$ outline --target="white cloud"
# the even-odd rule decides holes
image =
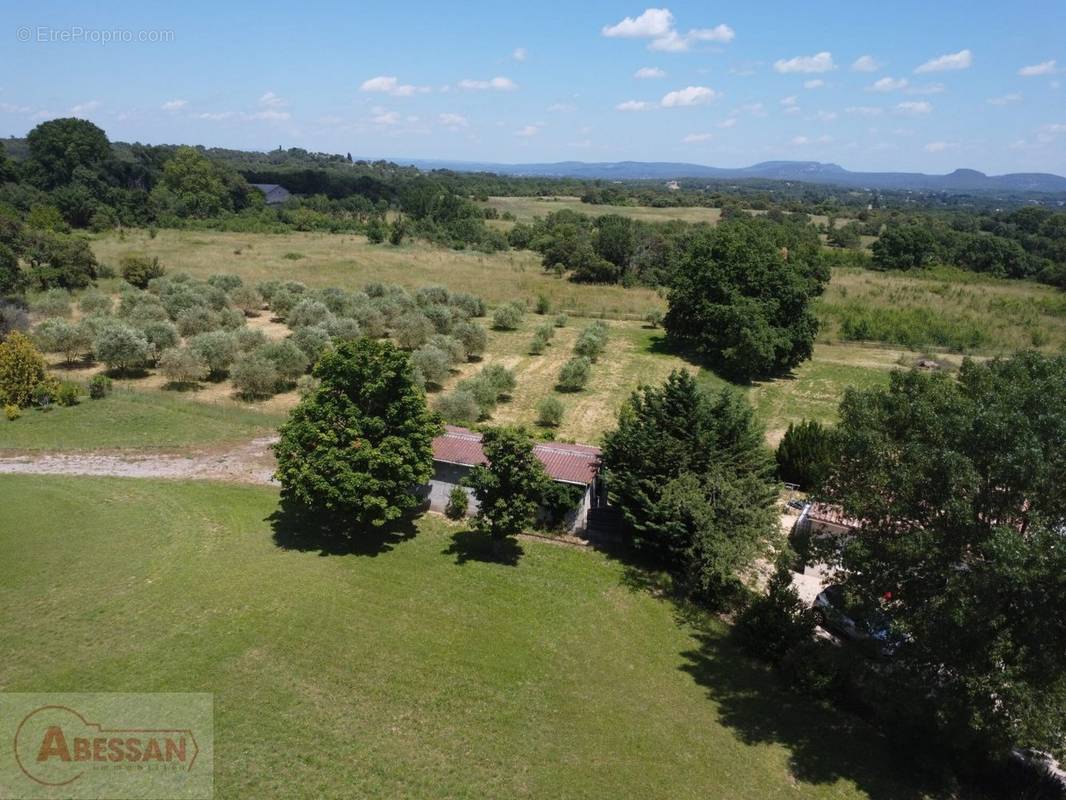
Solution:
[[[441,125],[453,130],[468,127],[468,120],[462,115],[455,113],[446,112],[439,114],[438,119]]]
[[[856,59],[851,65],[851,70],[859,72],[875,72],[883,66],[870,55],[863,55]]]
[[[708,133],[691,133],[682,138],[682,143],[698,143],[707,141],[712,138],[712,134]]]
[[[804,82],[804,88],[810,90],[825,87],[825,81],[821,79],[812,79]]]
[[[183,109],[188,105],[188,101],[183,99],[174,99],[165,102],[161,105],[161,109],[165,111],[177,111]]]
[[[27,114],[31,112],[31,108],[23,106],[18,106],[8,103],[0,103],[0,112],[16,114]]]
[[[540,124],[538,123],[524,126],[515,132],[515,135],[522,137],[531,137],[536,135],[540,130]]]
[[[734,127],[737,123],[737,119],[734,117],[730,117],[716,124],[718,128],[726,129]]]
[[[74,105],[71,109],[71,113],[75,115],[90,113],[100,108],[102,104],[99,100],[92,100]]]
[[[867,91],[882,92],[890,92],[902,90],[907,87],[909,83],[907,79],[901,78],[897,79],[890,76],[886,76],[876,81],[867,87]]]
[[[790,142],[790,144],[797,146],[807,145],[811,142],[810,138],[806,136],[795,136]]]
[[[289,112],[272,109],[266,109],[261,111],[255,112],[247,116],[248,119],[257,120],[273,121],[273,122],[289,120],[291,116]]]
[[[669,52],[683,52],[688,50],[693,43],[705,41],[728,43],[736,36],[734,30],[727,25],[721,24],[714,28],[704,29],[690,29],[685,35],[673,30],[669,31],[664,35],[653,40],[649,45],[650,50]]]
[[[968,49],[964,49],[956,53],[943,55],[928,61],[917,67],[914,72],[919,74],[933,72],[964,69],[969,68],[972,64],[972,52]]]
[[[748,104],[741,107],[740,111],[751,114],[752,116],[761,117],[767,116],[766,115],[764,104],[760,102],[755,102],[757,103]]]
[[[555,103],[548,106],[546,110],[549,112],[558,113],[567,113],[577,111],[577,106],[570,103]]]
[[[524,47],[520,47],[515,49],[512,53],[512,58],[516,61],[523,62],[527,59],[528,55],[528,51]]]
[[[287,102],[270,90],[261,96],[258,101],[260,106],[275,108],[284,107]]]
[[[928,142],[924,147],[925,152],[936,153],[944,152],[950,149],[954,149],[957,145],[950,142],[940,141]]]
[[[648,8],[639,16],[635,18],[627,17],[613,26],[603,26],[602,35],[606,37],[637,38],[654,37],[662,36],[673,29],[673,15],[668,9]]]
[[[648,102],[644,101],[629,100],[616,105],[616,110],[626,112],[642,111],[652,109],[652,104]]]
[[[197,116],[201,119],[213,121],[219,121],[229,119],[237,116],[235,112],[227,111],[225,112],[202,112]]]
[[[1056,71],[1056,60],[1049,60],[1033,65],[1025,66],[1019,69],[1017,75],[1024,77],[1033,77],[1054,74]]]
[[[466,90],[488,90],[511,91],[515,90],[519,87],[514,81],[506,77],[498,76],[488,80],[479,80],[467,79],[461,80],[458,84],[459,88]]]
[[[657,67],[642,67],[634,73],[633,77],[639,79],[654,79],[663,78],[667,75],[665,71]]]
[[[782,59],[774,62],[774,69],[779,73],[785,74],[792,73],[823,73],[836,69],[831,53],[827,51],[823,51],[811,56],[800,56],[786,60]]]
[[[797,97],[793,95],[794,96],[788,96],[783,98],[779,101],[781,106],[788,107],[793,107],[797,105]]]
[[[883,109],[879,107],[869,106],[850,106],[845,109],[848,114],[867,116],[877,116],[883,114]]]
[[[411,96],[416,93],[430,91],[428,87],[419,87],[409,84],[401,84],[396,76],[377,76],[363,82],[360,87],[360,91],[367,92],[383,93],[399,97]]]
[[[1066,123],[1049,123],[1041,126],[1038,130],[1036,135],[1039,142],[1046,143],[1053,141],[1057,136],[1066,134]]]
[[[392,111],[377,110],[375,114],[371,119],[371,122],[375,124],[389,126],[399,124],[400,120],[401,122],[399,113]]]
[[[698,86],[690,86],[683,89],[670,92],[663,96],[661,104],[665,108],[701,105],[709,102],[717,96],[716,92],[708,87]]]
[[[649,8],[637,17],[626,17],[614,25],[604,26],[601,32],[603,36],[614,38],[647,38],[652,39],[648,46],[651,50],[671,52],[680,52],[688,50],[692,44],[699,42],[712,42],[729,43],[735,36],[735,31],[727,25],[720,24],[712,28],[694,28],[683,34],[674,29],[674,15],[666,8]]]
[[[896,105],[896,110],[901,113],[917,115],[930,113],[933,109],[933,105],[926,101],[905,101]]]
[[[1005,106],[1015,102],[1019,102],[1023,99],[1021,94],[1017,93],[1012,93],[991,98],[989,98],[986,102],[991,105],[998,106]]]
[[[946,86],[941,83],[928,84],[911,86],[906,89],[906,94],[917,95],[930,95],[942,93],[946,91]]]
[[[815,113],[814,118],[822,122],[828,122],[835,121],[838,117],[838,112],[820,110]]]

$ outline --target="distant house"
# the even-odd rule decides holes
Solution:
[[[566,517],[562,526],[569,532],[576,533],[585,530],[590,510],[604,504],[604,495],[598,476],[600,448],[586,445],[547,442],[534,445],[534,454],[542,463],[549,477],[554,481],[583,487],[584,491],[581,501]],[[448,503],[450,493],[475,466],[487,464],[480,434],[462,427],[446,426],[444,434],[433,439],[434,474],[423,492],[429,506],[434,511],[443,512]],[[468,488],[468,514],[477,513],[477,502]]]
[[[284,203],[291,197],[291,193],[281,185],[273,184],[249,184],[254,188],[259,190],[264,194],[266,205],[275,205]]]

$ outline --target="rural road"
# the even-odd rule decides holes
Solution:
[[[0,474],[76,475],[174,479],[203,479],[255,484],[273,484],[274,460],[271,445],[278,440],[276,436],[255,438],[249,442],[227,448],[192,451],[186,454],[158,454],[142,455],[115,453],[38,453],[13,456],[0,456]]]

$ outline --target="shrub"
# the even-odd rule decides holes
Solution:
[[[327,322],[332,316],[328,307],[322,302],[311,299],[303,299],[296,303],[291,309],[285,319],[288,326],[293,329],[305,326],[313,326]]]
[[[112,380],[106,375],[99,374],[94,376],[89,380],[88,387],[89,397],[94,400],[104,398],[111,392],[112,386]]]
[[[229,295],[231,302],[246,316],[252,317],[258,316],[263,306],[263,299],[259,292],[252,287],[242,286],[233,290]]]
[[[223,292],[230,293],[243,286],[243,282],[239,275],[229,273],[213,274],[207,280],[208,284],[222,290]]]
[[[434,327],[428,318],[420,312],[409,312],[399,318],[394,327],[394,335],[397,342],[404,349],[413,350],[424,344],[435,331]]]
[[[462,519],[466,516],[469,506],[469,496],[465,489],[460,486],[454,486],[449,494],[448,501],[444,512],[447,517],[453,520],[458,520]]]
[[[554,397],[549,396],[540,401],[537,406],[538,416],[537,422],[542,426],[556,428],[561,424],[564,411],[563,405],[561,401]]]
[[[358,321],[349,317],[333,317],[325,323],[324,328],[331,338],[333,340],[337,342],[354,340],[360,338],[363,332]]]
[[[804,421],[798,424],[790,424],[776,451],[778,474],[782,481],[796,484],[806,489],[811,490],[819,488],[828,476],[835,462],[836,452],[832,430],[815,421]]]
[[[660,327],[663,320],[663,313],[658,310],[654,310],[647,312],[644,316],[644,321],[653,329]]]
[[[276,368],[278,377],[281,382],[291,383],[307,371],[309,363],[308,358],[300,348],[290,338],[261,346],[254,355],[264,358],[272,362]]]
[[[521,325],[524,314],[523,308],[513,303],[512,303],[498,307],[493,315],[493,327],[498,330],[515,330]]]
[[[237,338],[233,333],[226,331],[213,331],[192,337],[188,342],[189,348],[203,357],[209,368],[209,375],[213,377],[222,377],[231,366],[237,355]]]
[[[541,293],[537,298],[535,306],[535,312],[539,315],[546,315],[550,310],[551,305],[548,297]]]
[[[301,327],[292,335],[291,339],[300,349],[311,363],[316,362],[321,355],[331,345],[331,336],[321,327]]]
[[[165,273],[165,269],[159,262],[158,257],[136,254],[125,254],[120,261],[120,271],[123,279],[132,285],[142,289],[146,288],[151,279],[162,277]]]
[[[548,343],[546,338],[539,332],[537,332],[532,339],[530,344],[529,351],[531,355],[538,355],[542,354]]]
[[[411,363],[419,372],[427,383],[440,386],[449,375],[452,361],[449,354],[443,350],[431,344],[427,344],[414,351],[411,357]]]
[[[169,381],[175,384],[189,384],[197,382],[206,378],[210,371],[206,360],[203,355],[187,347],[172,347],[165,350],[158,359],[158,368]]]
[[[601,321],[596,321],[582,331],[574,345],[574,353],[579,356],[584,356],[592,362],[596,361],[606,345],[608,334],[608,327]]]
[[[369,306],[358,306],[352,310],[352,318],[358,322],[363,335],[375,339],[383,337],[387,334],[387,321],[384,315],[379,310]]]
[[[241,352],[249,352],[268,342],[266,335],[261,330],[244,326],[238,329],[233,334],[235,338],[237,349]]]
[[[4,413],[7,420],[14,421],[18,419],[21,415],[21,411],[18,405],[9,403],[4,405]]]
[[[440,334],[436,334],[429,339],[428,345],[439,349],[447,353],[451,363],[456,363],[464,361],[466,357],[466,350],[464,344],[456,338],[452,336]]]
[[[110,368],[123,372],[142,367],[153,357],[154,353],[150,343],[142,332],[126,324],[118,323],[103,327],[97,334],[93,347],[96,358],[107,364]]]
[[[457,385],[457,390],[471,395],[476,403],[478,410],[476,418],[482,418],[490,416],[498,403],[499,397],[497,389],[488,381],[479,376],[462,381]]]
[[[449,295],[448,303],[454,308],[461,312],[461,316],[468,318],[485,316],[485,305],[483,299],[477,296],[466,292],[456,292]]]
[[[50,353],[61,353],[68,364],[74,362],[90,345],[90,336],[88,328],[82,325],[76,325],[59,318],[48,318],[37,325],[33,332],[34,341],[43,352]]]
[[[180,340],[177,328],[168,321],[153,320],[140,325],[139,327],[141,331],[157,353],[162,353],[162,351],[176,346]]]
[[[498,396],[508,396],[516,385],[516,380],[513,372],[498,364],[493,364],[482,369],[478,377],[488,382],[496,391]]]
[[[422,309],[422,312],[432,324],[437,333],[445,334],[450,331],[453,321],[453,314],[450,308],[444,305],[430,305]]]
[[[791,574],[785,559],[781,559],[775,572],[768,584],[767,593],[754,598],[739,616],[736,627],[736,632],[743,646],[752,654],[776,663],[780,661],[789,651],[813,636],[814,624],[810,609],[804,604],[791,584]]]
[[[78,404],[81,391],[79,385],[72,382],[67,381],[59,384],[57,391],[55,393],[55,400],[58,405],[66,407],[71,407]]]
[[[555,332],[555,328],[550,322],[546,322],[536,327],[535,334],[543,337],[545,341],[549,341],[554,338]]]
[[[582,390],[590,379],[591,363],[588,358],[577,355],[564,364],[560,372],[557,387],[560,391],[575,392]]]
[[[470,391],[463,389],[458,389],[440,396],[436,403],[436,411],[448,422],[455,424],[469,426],[476,422],[482,413],[476,397]]]
[[[415,293],[415,302],[420,306],[427,307],[433,305],[443,305],[449,303],[449,293],[446,287],[439,285],[430,285],[418,288]]]
[[[0,340],[12,331],[24,331],[28,329],[29,325],[29,318],[24,309],[13,303],[7,302],[0,298]]]
[[[54,288],[45,292],[32,301],[31,308],[38,313],[50,317],[68,317],[71,313],[71,294],[64,289]]]
[[[82,312],[89,315],[96,314],[110,314],[113,307],[113,301],[111,297],[102,291],[93,289],[85,292],[79,300],[79,307]]]
[[[477,323],[469,321],[463,321],[454,326],[452,333],[463,345],[466,359],[482,355],[487,347],[488,341],[488,334],[484,327]]]
[[[232,382],[240,397],[251,400],[271,396],[275,392],[279,379],[277,369],[272,361],[257,352],[244,357],[232,368]]]
[[[269,307],[274,316],[279,319],[284,320],[298,300],[297,296],[290,291],[284,288],[280,288],[273,292],[269,300]]]
[[[231,308],[225,308],[217,312],[219,327],[228,330],[235,330],[245,327],[245,316],[241,311]]]
[[[178,329],[182,336],[188,337],[214,330],[221,327],[219,315],[204,306],[197,306],[180,312],[176,319]]]
[[[568,322],[568,318],[566,314],[558,314],[554,319],[553,323],[554,327],[561,328],[566,326]]]

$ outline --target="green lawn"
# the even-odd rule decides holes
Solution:
[[[102,400],[83,399],[79,405],[72,407],[54,407],[48,411],[25,410],[20,418],[13,422],[0,419],[0,450],[165,449],[242,442],[274,431],[283,419],[281,415],[266,414],[231,403],[207,403],[193,401],[183,395],[119,388]]]
[[[735,652],[721,623],[708,620],[682,622],[670,604],[647,593],[617,560],[548,543],[523,540],[517,564],[480,561],[476,537],[434,517],[419,521],[415,537],[343,554],[275,544],[274,534],[289,542],[286,525],[271,533],[278,495],[268,488],[91,478],[3,477],[0,481],[0,648],[0,691],[204,691],[215,693],[215,784],[218,797],[409,797],[798,798],[912,798],[905,768],[889,766],[883,743],[859,723],[782,692],[770,675]]]

